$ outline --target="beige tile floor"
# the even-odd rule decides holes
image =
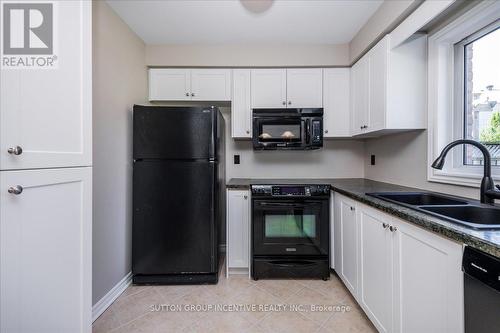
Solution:
[[[218,285],[186,286],[131,286],[93,323],[93,333],[110,332],[116,333],[133,332],[249,332],[284,332],[288,333],[301,332],[376,332],[376,330],[350,295],[336,275],[332,274],[330,281],[312,280],[264,280],[254,281],[245,276],[232,276],[227,279],[221,275]],[[296,305],[299,311],[258,311],[244,311],[223,312],[217,311],[185,311],[185,305],[217,305],[215,304],[238,305]],[[349,306],[348,311],[311,311],[311,305]],[[179,305],[181,312],[162,310],[159,305]],[[156,305],[159,312],[151,309]]]

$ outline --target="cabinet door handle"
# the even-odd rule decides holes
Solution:
[[[244,198],[245,200],[249,198],[248,197],[247,195],[244,195]]]
[[[393,232],[397,231],[397,227],[391,225],[389,228],[390,231]]]
[[[191,93],[191,96],[194,97],[195,95],[195,93]]]
[[[284,101],[281,103],[284,105],[286,105],[286,102]]]
[[[250,134],[250,131],[248,130],[245,131],[247,132],[245,133]]]
[[[190,95],[189,92],[185,92],[187,93],[184,95],[189,96]]]
[[[18,146],[14,146],[16,147],[12,147],[8,148],[7,152],[10,154],[15,155],[21,155],[23,151],[22,147]]]
[[[291,105],[293,103],[290,101],[288,101],[288,105]]]
[[[328,130],[325,130],[324,133],[327,134],[328,132]]]
[[[17,195],[21,194],[23,191],[23,187],[19,185],[15,185],[17,186],[9,187],[8,192],[9,193]]]
[[[355,207],[352,207],[351,205],[350,209],[351,211],[355,211]]]
[[[384,229],[387,229],[389,226],[389,224],[385,223],[382,224],[382,225]]]

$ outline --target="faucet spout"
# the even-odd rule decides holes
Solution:
[[[445,162],[445,158],[448,152],[454,147],[458,145],[467,144],[474,146],[482,152],[484,160],[484,165],[483,178],[481,184],[481,190],[480,199],[481,203],[494,204],[494,199],[500,199],[500,191],[496,190],[495,187],[494,182],[491,176],[491,156],[488,150],[485,146],[480,143],[476,141],[464,139],[460,139],[452,142],[445,146],[440,154],[432,164],[431,166],[432,168],[441,170],[443,167]]]

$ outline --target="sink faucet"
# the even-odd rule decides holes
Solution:
[[[472,145],[476,147],[482,152],[484,159],[484,168],[483,177],[481,182],[480,193],[480,202],[488,204],[494,204],[494,199],[500,199],[500,186],[498,185],[495,186],[493,179],[491,176],[491,156],[489,152],[485,146],[480,143],[476,141],[464,139],[460,139],[452,142],[447,145],[442,151],[438,158],[433,162],[431,166],[432,168],[441,170],[443,167],[445,162],[445,158],[449,150],[454,147],[461,144],[467,144]]]

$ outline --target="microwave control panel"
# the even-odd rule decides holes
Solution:
[[[312,142],[316,144],[317,143],[321,143],[322,141],[322,130],[321,121],[319,120],[313,120],[312,123]]]

